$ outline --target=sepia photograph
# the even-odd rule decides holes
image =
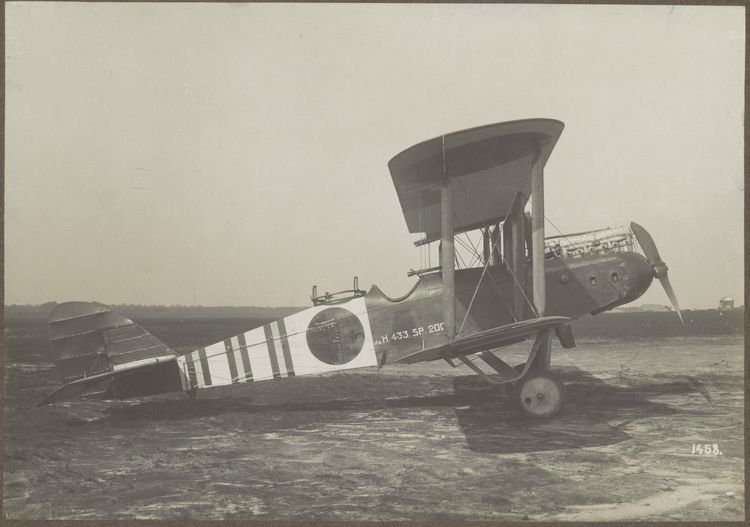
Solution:
[[[744,163],[745,6],[490,4],[134,3],[12,1],[4,4],[4,432],[2,516],[5,520],[159,520],[649,522],[745,521]]]

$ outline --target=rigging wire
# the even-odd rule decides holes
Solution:
[[[492,276],[492,272],[487,275],[489,277],[499,296],[508,310],[515,323],[519,321],[518,320],[510,306],[506,300],[499,287]]]
[[[479,255],[478,248],[479,247],[475,246],[468,233],[468,231],[464,231],[463,233],[466,238],[468,242],[471,246],[471,250],[474,257],[478,256]],[[473,259],[472,262],[473,264]]]
[[[472,258],[469,265],[473,267],[475,263],[481,262],[481,255],[479,252],[478,246],[475,246],[468,233],[469,232],[463,232],[472,247]]]
[[[456,238],[456,241],[464,248],[468,251],[471,251],[471,247],[465,242],[459,238]]]
[[[539,317],[539,314],[536,308],[526,294],[524,287],[520,283],[512,269],[512,268],[508,263],[506,258],[504,257],[504,262],[505,266],[508,270],[516,286],[521,292],[526,302],[529,306],[532,312],[537,317]],[[522,193],[518,192],[511,203],[511,208],[506,215],[506,219],[510,213],[514,203]],[[519,257],[525,258],[524,253]],[[504,222],[503,225],[504,228]]]
[[[472,298],[468,306],[458,333],[462,330],[470,312],[477,294],[483,278],[489,266],[491,259],[487,259],[484,265],[482,274],[481,274],[473,293]],[[508,305],[493,278],[492,280],[496,289],[501,298],[508,308],[515,321],[517,322],[515,315]],[[491,254],[494,250],[496,245],[496,240],[491,240]],[[511,203],[510,207],[506,214],[506,219],[510,212],[515,201],[515,197]],[[496,232],[498,239],[499,241],[499,232]],[[503,222],[503,226],[501,229],[505,227]]]
[[[536,317],[539,317],[539,314],[535,307],[526,294],[523,287],[521,285],[512,270],[511,266],[505,262],[506,267],[510,273],[512,278],[516,285],[518,287],[527,303]]]
[[[459,258],[463,268],[466,268],[466,265],[464,261],[459,252],[456,251],[455,254],[456,264],[457,268],[461,268],[460,267],[458,267]]]
[[[506,300],[501,290],[495,281],[493,277],[491,272],[487,274],[487,275],[492,283],[499,297],[507,309],[514,321],[514,322],[518,322],[518,320],[515,315],[515,314]],[[490,238],[490,244],[491,252],[495,251],[495,247],[500,243],[500,236],[503,231],[504,224],[501,224],[495,233],[496,239]],[[488,265],[491,260],[489,258],[485,265]]]

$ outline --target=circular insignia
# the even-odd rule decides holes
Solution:
[[[341,365],[349,363],[361,352],[365,339],[363,326],[357,316],[345,309],[337,307],[332,307],[321,311],[313,317],[308,326],[306,336],[308,347],[314,356],[320,361],[330,365]]]

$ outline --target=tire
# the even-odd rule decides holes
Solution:
[[[548,371],[531,370],[517,384],[515,388],[515,403],[523,416],[538,419],[550,418],[558,413],[562,407],[564,399],[564,384],[554,375]]]

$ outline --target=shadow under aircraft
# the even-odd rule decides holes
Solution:
[[[559,372],[571,401],[553,422],[523,419],[505,395],[475,376],[461,376],[453,379],[452,389],[432,377],[403,378],[373,374],[349,374],[345,382],[348,387],[357,386],[357,392],[367,397],[353,397],[342,393],[340,398],[327,399],[326,380],[319,378],[301,378],[291,382],[288,389],[249,396],[203,398],[195,401],[170,399],[150,400],[124,406],[108,406],[101,408],[102,418],[69,421],[67,425],[93,427],[103,426],[132,427],[139,421],[143,427],[148,423],[190,421],[239,414],[252,433],[291,432],[343,423],[366,436],[373,423],[361,418],[362,412],[377,413],[379,427],[398,430],[418,415],[428,429],[432,421],[424,416],[423,409],[433,409],[445,425],[458,427],[465,438],[466,447],[477,452],[505,454],[603,446],[630,439],[622,425],[640,419],[686,413],[667,404],[649,399],[665,395],[685,395],[701,392],[701,384],[694,379],[683,376],[668,377],[662,382],[608,383],[574,367],[567,367]],[[307,402],[294,398],[297,389],[312,394]],[[430,391],[431,395],[413,395],[418,390]]]

